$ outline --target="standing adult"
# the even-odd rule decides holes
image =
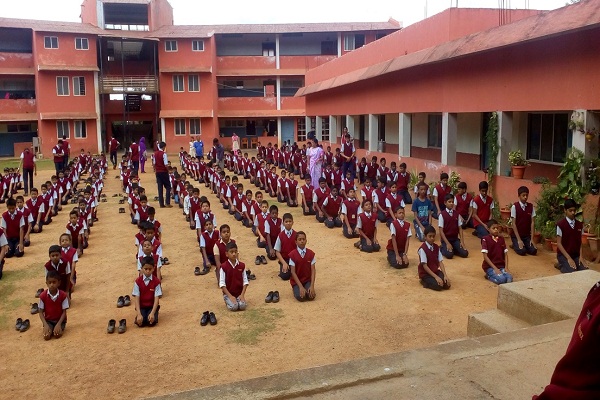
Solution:
[[[190,140],[189,144],[189,148],[188,153],[192,158],[196,157],[196,153],[194,145],[196,139],[192,137]]]
[[[211,159],[218,164],[221,169],[225,168],[224,167],[224,148],[217,138],[213,138],[213,148],[211,151]]]
[[[344,127],[343,132],[343,140],[341,148],[341,154],[344,159],[342,167],[342,176],[346,177],[346,172],[350,171],[352,176],[352,180],[355,180],[356,171],[355,167],[356,163],[355,157],[356,151],[353,140],[352,140],[347,127]]]
[[[129,148],[130,158],[131,164],[132,162],[133,169],[137,174],[139,170],[140,157],[140,153],[139,146],[134,140],[132,144],[131,144]]]
[[[235,155],[236,154],[240,148],[239,138],[235,132],[234,132],[232,136],[232,149]]]
[[[168,160],[166,152],[166,143],[160,142],[157,147],[157,149],[152,156],[153,162],[153,166],[156,177],[156,181],[158,186],[158,193],[160,208],[173,208],[170,203],[171,195],[171,184],[167,168],[168,164]],[[163,194],[164,189],[166,189],[166,203]]]
[[[116,169],[117,163],[117,151],[120,144],[116,138],[114,137],[113,136],[109,142],[109,146],[110,160],[113,165],[113,170]]]
[[[27,148],[20,154],[20,162],[19,169],[23,172],[24,186],[24,194],[26,197],[34,186],[33,181],[33,176],[37,175],[36,164],[36,158],[34,152],[29,149],[31,148]]]
[[[139,151],[140,165],[141,173],[145,173],[145,163],[147,159],[147,151],[146,146],[145,137],[141,137],[140,139],[139,146]]]
[[[67,139],[66,135],[63,135],[63,144],[64,156],[62,170],[66,170],[67,166],[68,166],[68,162],[70,155],[71,147],[69,142]]]
[[[311,176],[311,182],[314,188],[319,187],[319,179],[322,175],[322,165],[324,156],[324,152],[322,148],[318,146],[317,140],[315,139],[307,142],[307,149],[306,153],[309,160],[309,172]]]
[[[54,164],[55,164],[56,175],[58,176],[59,172],[63,170],[64,159],[65,155],[63,148],[63,140],[59,139],[56,146],[53,147],[52,151]]]
[[[204,145],[202,140],[201,140],[199,136],[197,136],[194,143],[194,146],[196,157],[204,156]]]

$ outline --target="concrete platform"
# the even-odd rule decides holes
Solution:
[[[396,399],[527,399],[547,385],[555,365],[563,354],[571,337],[575,320],[568,320],[510,332],[449,342],[426,348],[284,373],[159,397],[164,400],[220,399],[224,400],[255,399]]]
[[[493,309],[469,315],[467,330],[467,335],[470,337],[476,337],[517,330],[527,328],[533,325],[497,309]]]

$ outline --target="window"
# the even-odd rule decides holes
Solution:
[[[89,43],[87,38],[75,38],[75,46],[76,50],[88,50],[89,48]]]
[[[568,127],[569,117],[569,113],[530,113],[528,116],[528,124],[527,139],[528,143],[527,158],[536,160],[563,163],[568,149],[571,145],[572,137]]]
[[[57,49],[58,47],[58,37],[52,36],[45,36],[44,39],[44,47],[47,49]]]
[[[86,121],[77,120],[75,121],[74,122],[74,132],[75,130],[74,137],[77,139],[83,139],[87,137],[86,126]]]
[[[337,45],[337,41],[322,41],[321,44],[321,55],[337,55],[338,53]]]
[[[441,148],[442,146],[442,114],[430,114],[428,117],[428,136],[427,145],[428,147]]]
[[[186,128],[185,119],[176,119],[174,120],[175,126],[175,135],[177,136],[181,136],[186,135]]]
[[[177,41],[175,40],[169,40],[165,41],[165,51],[170,52],[176,52],[177,50]]]
[[[68,139],[70,139],[69,125],[69,121],[57,121],[57,138],[59,139],[63,139],[61,138],[65,137]]]
[[[191,92],[199,92],[199,76],[197,75],[188,75],[188,91]]]
[[[69,91],[69,77],[59,76],[55,79],[57,79],[57,95],[60,96],[69,96],[70,92]]]
[[[190,134],[193,135],[197,135],[201,134],[201,123],[199,118],[189,119],[190,129]]]
[[[73,88],[74,96],[83,96],[86,94],[85,87],[85,77],[73,77]]]
[[[182,75],[173,75],[173,91],[176,92],[183,92],[184,90],[184,76]]]
[[[298,118],[297,121],[297,141],[306,141],[306,119],[304,118]]]
[[[325,116],[321,118],[322,124],[322,141],[330,141],[330,132],[329,117]]]
[[[262,52],[263,56],[275,56],[275,43],[273,42],[265,42],[263,43],[262,44]]]
[[[364,46],[365,42],[365,36],[362,34],[349,34],[344,36],[344,51],[350,51],[361,47]]]
[[[193,40],[192,43],[192,51],[204,51],[204,41],[202,40]]]

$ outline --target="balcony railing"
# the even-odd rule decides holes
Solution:
[[[129,94],[142,94],[146,93],[155,94],[159,92],[158,83],[158,78],[154,76],[105,76],[100,78],[100,92],[103,94],[120,93]]]

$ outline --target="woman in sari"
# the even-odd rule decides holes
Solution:
[[[145,173],[145,163],[147,159],[147,150],[145,141],[145,137],[141,137],[139,143],[140,163],[140,169],[141,173]]]
[[[309,172],[311,176],[311,182],[314,188],[319,187],[319,179],[322,175],[322,167],[324,152],[322,148],[318,146],[316,139],[313,141],[308,141],[306,154],[309,161]]]

